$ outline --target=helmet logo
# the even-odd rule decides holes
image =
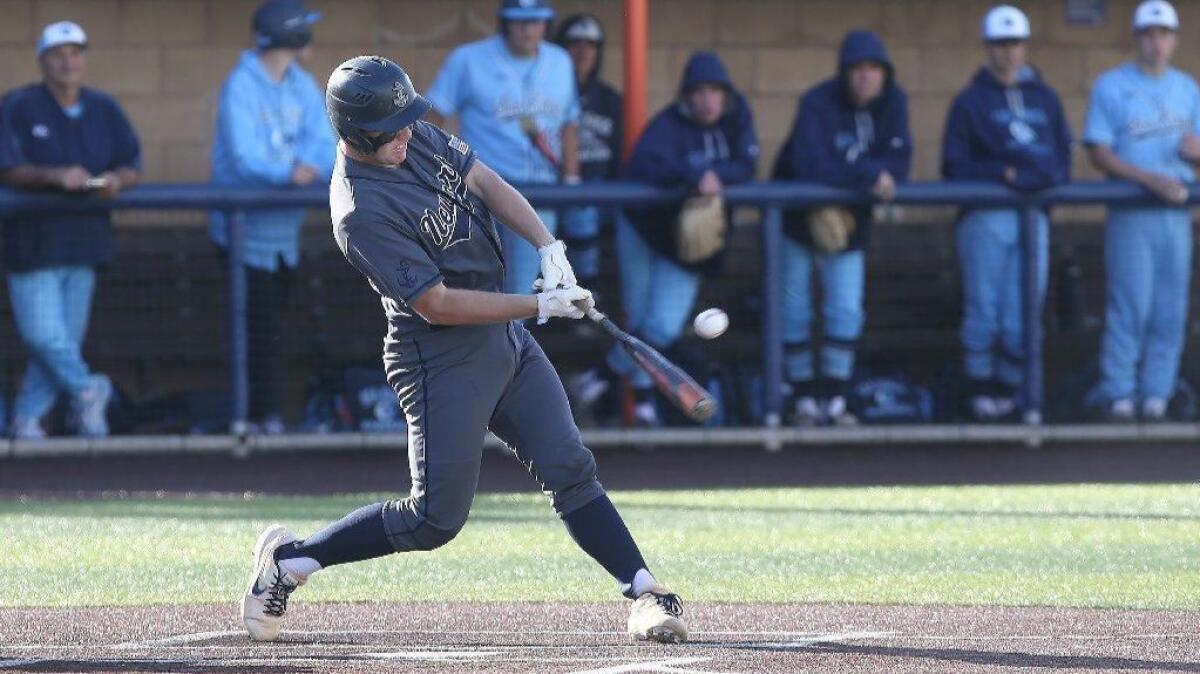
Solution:
[[[409,94],[401,81],[395,81],[393,85],[393,99],[394,105],[398,108],[405,108],[409,103]]]

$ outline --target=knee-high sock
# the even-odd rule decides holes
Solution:
[[[601,495],[577,510],[564,516],[563,520],[570,534],[577,544],[617,580],[623,594],[630,596],[635,576],[640,569],[646,568],[645,562],[627,527],[607,495]]]
[[[388,539],[384,526],[383,511],[384,503],[376,503],[358,509],[307,538],[289,546],[281,546],[276,556],[279,561],[295,558],[307,557],[315,560],[323,567],[365,560],[387,555],[396,551]]]

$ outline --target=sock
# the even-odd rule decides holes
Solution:
[[[638,571],[646,569],[646,564],[637,546],[622,519],[607,495],[601,495],[579,509],[564,516],[563,520],[569,533],[579,547],[595,560],[618,581],[623,594],[630,597]]]
[[[311,557],[289,557],[282,559],[279,558],[292,548],[299,544],[299,542],[295,542],[282,547],[276,551],[276,560],[279,567],[289,574],[301,580],[306,580],[309,576],[322,568],[321,564]]]
[[[643,568],[637,571],[631,584],[630,590],[627,594],[633,597],[637,597],[652,590],[662,589],[658,582],[648,570]]]
[[[376,503],[358,509],[290,548],[281,547],[275,557],[287,571],[291,567],[284,564],[285,560],[309,557],[322,568],[334,565],[366,560],[391,554],[395,551],[386,534],[383,522],[383,503]],[[298,562],[296,566],[305,564]]]

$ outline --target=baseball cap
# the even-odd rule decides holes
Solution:
[[[303,0],[265,0],[253,14],[252,24],[256,45],[259,49],[284,48],[302,48],[312,40],[311,26],[321,19],[322,13],[308,9]]]
[[[60,21],[49,25],[44,28],[38,41],[36,53],[39,58],[47,51],[56,47],[67,44],[71,44],[87,47],[87,39],[85,31],[76,23],[69,21]]]
[[[988,11],[983,22],[983,39],[988,42],[1006,40],[1028,40],[1030,36],[1030,24],[1028,18],[1021,10],[1009,5],[999,5]]]
[[[603,30],[600,24],[594,17],[585,15],[572,23],[562,35],[561,42],[586,41],[598,43],[604,42],[604,35]]]
[[[498,15],[500,19],[519,21],[548,21],[554,19],[555,13],[548,0],[502,0]]]
[[[1135,11],[1133,21],[1133,30],[1137,31],[1152,27],[1161,27],[1177,31],[1179,27],[1179,20],[1175,8],[1165,0],[1146,0],[1138,5]]]

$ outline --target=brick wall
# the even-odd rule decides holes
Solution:
[[[941,131],[948,101],[982,62],[978,23],[991,3],[979,0],[651,0],[649,101],[653,111],[671,99],[684,61],[695,48],[717,49],[754,106],[768,167],[794,114],[797,94],[833,72],[836,46],[846,30],[863,26],[882,34],[897,66],[899,81],[910,91],[917,179],[936,178]],[[91,37],[90,83],[118,95],[144,139],[148,181],[204,180],[216,98],[221,82],[249,41],[249,18],[257,0],[0,0],[0,87],[7,89],[38,76],[32,48],[39,28],[52,21],[69,18],[82,24]],[[406,65],[420,89],[427,86],[447,53],[454,45],[492,33],[497,0],[313,0],[311,4],[324,11],[309,68],[321,82],[339,61],[362,52],[382,53]],[[1089,84],[1097,73],[1129,57],[1129,26],[1134,0],[1109,0],[1107,22],[1091,27],[1066,25],[1063,0],[1027,0],[1019,3],[1033,21],[1032,60],[1062,95],[1073,130],[1080,130]],[[611,81],[621,81],[621,0],[556,0],[559,15],[585,9],[600,15],[612,37],[604,72]],[[1200,0],[1176,0],[1184,30],[1176,65],[1200,75]],[[1077,175],[1095,176],[1077,157]]]

